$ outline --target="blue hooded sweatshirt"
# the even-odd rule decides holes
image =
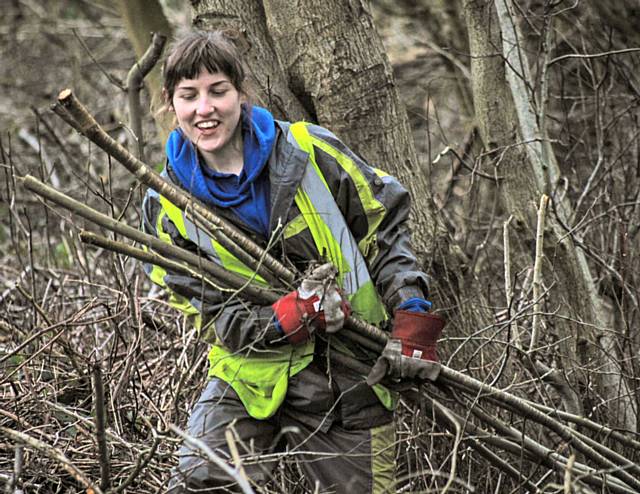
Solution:
[[[254,106],[249,114],[243,106],[242,113],[243,151],[244,166],[240,175],[222,173],[212,170],[201,161],[196,148],[190,140],[185,137],[181,129],[176,129],[170,134],[166,147],[166,153],[171,166],[182,186],[197,198],[207,204],[230,209],[253,230],[268,239],[269,235],[269,209],[270,192],[268,171],[266,167],[276,136],[275,122],[270,112],[258,106]]]

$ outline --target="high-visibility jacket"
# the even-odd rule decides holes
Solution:
[[[374,324],[384,323],[388,311],[410,297],[426,297],[427,279],[417,268],[406,226],[409,210],[409,194],[394,178],[366,164],[325,128],[305,123],[278,122],[278,134],[268,163],[270,186],[270,239],[259,238],[230,210],[211,207],[217,214],[226,218],[265,247],[268,243],[271,254],[293,264],[302,272],[313,261],[331,261],[338,269],[338,283],[350,300],[354,315]],[[271,307],[249,304],[240,297],[212,288],[191,277],[168,272],[157,266],[146,265],[145,269],[151,280],[169,290],[171,303],[193,319],[205,339],[211,343],[209,375],[225,380],[234,388],[251,416],[260,419],[272,416],[285,398],[289,378],[304,369],[313,359],[314,340],[299,346],[289,346],[275,327]],[[196,251],[232,271],[267,285],[264,281],[190,220],[181,210],[153,190],[149,190],[145,198],[143,226],[145,230],[170,243]],[[376,387],[376,394],[385,405],[391,406],[390,395],[383,387]],[[162,174],[176,184],[169,164]]]

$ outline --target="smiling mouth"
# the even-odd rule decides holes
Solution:
[[[221,123],[217,121],[203,121],[205,122],[200,122],[196,124],[195,125],[196,128],[203,130],[213,129],[218,127]]]

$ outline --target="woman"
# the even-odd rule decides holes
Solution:
[[[313,270],[297,288],[270,306],[260,306],[202,285],[201,281],[145,265],[151,279],[169,291],[173,303],[193,318],[204,339],[211,343],[209,381],[190,418],[187,432],[224,457],[230,457],[225,432],[230,427],[243,455],[260,455],[286,448],[296,455],[311,489],[319,487],[322,492],[379,492],[393,485],[394,452],[393,395],[377,383],[385,375],[399,378],[434,375],[435,344],[442,325],[432,323],[428,310],[426,276],[418,270],[406,227],[409,210],[409,195],[394,178],[367,165],[327,130],[312,124],[275,121],[269,111],[251,104],[243,66],[235,45],[223,33],[191,31],[173,44],[163,67],[166,108],[175,114],[178,126],[167,141],[167,162],[163,175],[244,232],[274,256],[303,272]],[[169,242],[199,252],[239,274],[250,276],[249,270],[157,192],[149,190],[144,201],[144,229]],[[378,372],[370,381],[333,363],[327,357],[327,346],[364,358],[373,357],[339,337],[343,321],[351,313],[381,327],[394,312],[392,342],[376,365]],[[171,481],[170,492],[207,491],[238,488],[227,474],[183,445],[179,465]],[[243,464],[249,478],[258,485],[269,481],[275,464],[264,460]],[[335,282],[322,283],[333,271]]]

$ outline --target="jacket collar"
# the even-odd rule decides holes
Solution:
[[[308,154],[287,141],[290,123],[276,120],[276,139],[267,163],[269,171],[270,189],[270,218],[269,231],[271,235],[280,223],[281,228],[285,226],[297,191],[308,163]],[[211,204],[206,205],[230,222],[241,227],[245,233],[258,243],[263,243],[265,239],[260,239],[235,215],[226,208],[219,208]],[[182,188],[173,168],[167,159],[165,170],[167,175],[172,182]],[[282,229],[277,233],[282,234]]]
[[[280,224],[285,225],[297,191],[308,162],[308,154],[290,143],[287,138],[290,123],[276,120],[278,134],[275,145],[268,164],[269,168],[271,191],[270,203],[271,211],[269,228],[271,233]]]

